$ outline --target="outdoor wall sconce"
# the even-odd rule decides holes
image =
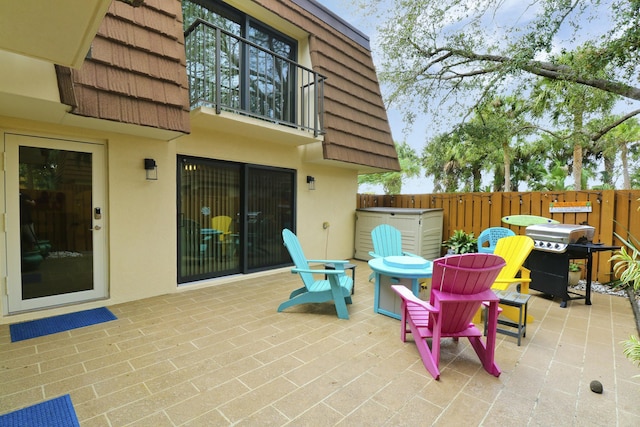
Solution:
[[[146,179],[149,180],[156,180],[158,179],[157,170],[157,165],[155,160],[150,158],[145,158],[144,161],[144,168],[146,172]]]
[[[307,185],[308,183],[309,190],[315,190],[315,178],[312,176],[307,176],[306,179]]]

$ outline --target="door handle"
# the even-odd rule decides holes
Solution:
[[[92,231],[96,231],[101,230],[101,227],[98,225],[96,225],[96,226],[88,230]]]

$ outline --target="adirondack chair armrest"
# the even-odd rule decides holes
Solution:
[[[490,306],[491,302],[489,301],[483,301],[482,304],[483,306],[488,308]],[[500,314],[503,310],[499,305],[498,308],[498,314]]]
[[[412,257],[423,258],[419,255],[408,252],[403,251],[402,253],[404,256],[408,256]]]
[[[527,282],[527,283],[531,282],[531,278],[527,278],[515,277],[516,278],[502,279],[496,279],[494,283],[500,283],[509,284],[523,282]]]
[[[304,269],[294,268],[290,271],[295,274],[300,273],[307,273],[316,274],[331,275],[344,274],[344,270],[333,269],[329,270],[319,269]]]
[[[490,289],[478,293],[472,294],[468,294],[464,295],[458,294],[454,294],[437,290],[436,288],[431,290],[437,295],[439,300],[445,302],[454,301],[452,302],[463,301],[477,301],[488,304],[492,302],[495,303],[499,301],[499,299],[494,292]]]
[[[312,263],[319,263],[326,264],[331,263],[337,265],[335,266],[343,265],[349,263],[349,261],[345,260],[332,260],[312,259],[308,259],[307,262]]]
[[[440,311],[437,309],[428,302],[420,299],[413,294],[410,290],[403,285],[391,285],[391,287],[394,291],[400,295],[402,299],[422,307],[427,311],[436,313]]]

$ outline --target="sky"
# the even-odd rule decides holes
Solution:
[[[387,106],[387,112],[394,142],[407,142],[420,156],[430,136],[439,133],[431,125],[432,121],[430,117],[419,117],[412,126],[408,129],[399,111]],[[373,59],[377,69],[380,70],[380,54],[377,50],[377,23],[373,22],[373,18],[366,16],[353,4],[355,0],[316,0],[369,37],[371,45]],[[432,178],[420,177],[403,181],[401,194],[418,194],[431,193],[433,189]],[[516,0],[508,0],[507,7],[511,1],[511,6],[504,9],[507,15],[511,16],[514,21],[527,21],[527,14],[534,12],[528,7],[522,8],[523,4]],[[595,23],[590,23],[584,27],[589,29],[584,36],[588,37],[609,26],[596,25],[604,23],[600,19],[608,19],[601,15]],[[358,192],[367,193],[383,194],[382,187],[361,186]],[[570,41],[560,39],[557,51],[565,43],[573,44],[580,41],[576,40]],[[630,108],[627,104],[619,111],[613,110],[618,113],[629,112]],[[572,177],[567,177],[567,184],[572,184]],[[384,97],[387,93],[382,85],[381,90]],[[631,109],[639,108],[636,106]]]
[[[379,53],[375,52],[376,24],[359,12],[351,0],[315,0],[326,7],[369,37],[375,66],[379,69],[378,58]],[[405,141],[420,155],[426,143],[428,120],[421,120],[408,131],[399,111],[387,107],[387,113],[394,141],[399,142]],[[433,189],[432,180],[423,177],[404,180],[401,194],[418,194],[431,193]],[[368,193],[383,194],[382,187],[367,186],[360,186],[359,192]],[[384,96],[384,87],[380,89]]]

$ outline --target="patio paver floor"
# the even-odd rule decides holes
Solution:
[[[277,314],[276,308],[301,281],[287,271],[108,307],[119,317],[116,321],[11,344],[8,325],[0,325],[0,414],[69,393],[82,426],[210,426],[245,425],[336,426],[493,425],[640,426],[639,369],[624,357],[620,342],[637,333],[630,303],[624,298],[593,293],[591,306],[572,300],[565,309],[534,291],[528,309],[536,320],[528,325],[526,337],[519,348],[515,338],[499,334],[495,358],[503,373],[498,379],[485,372],[467,341],[443,341],[440,382],[428,375],[412,342],[402,343],[399,337],[399,321],[373,312],[373,284],[366,281],[370,272],[366,262],[357,261],[357,283],[349,320],[338,320],[332,304],[298,306]],[[604,385],[604,394],[591,393],[589,383],[597,379]]]

